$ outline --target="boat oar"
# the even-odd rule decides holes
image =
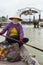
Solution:
[[[38,50],[42,52],[43,52],[43,50],[34,46],[28,44],[24,44],[26,45]]]
[[[43,52],[43,50],[34,46],[27,44],[25,44],[24,42],[22,43],[28,46],[40,51]],[[7,36],[7,38],[14,40],[18,42],[20,42],[18,40],[11,38]],[[1,36],[6,37],[5,35],[1,35]]]

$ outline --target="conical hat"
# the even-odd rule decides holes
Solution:
[[[9,18],[10,20],[17,19],[20,21],[22,21],[22,19],[17,15],[15,16],[13,16]]]

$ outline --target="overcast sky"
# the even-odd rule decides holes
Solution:
[[[42,10],[43,13],[43,0],[0,0],[0,16],[4,16],[3,15],[5,16],[8,15],[9,17],[13,15],[15,15],[15,14],[18,10],[19,9],[27,7],[32,7],[36,8],[40,10]],[[42,16],[43,16],[43,15],[42,14]]]

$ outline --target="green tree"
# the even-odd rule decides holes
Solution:
[[[6,20],[5,16],[2,16],[2,21],[5,21]]]

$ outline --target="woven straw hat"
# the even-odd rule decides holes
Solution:
[[[17,15],[15,16],[13,16],[9,18],[11,20],[16,19],[20,21],[22,21],[22,19]]]

